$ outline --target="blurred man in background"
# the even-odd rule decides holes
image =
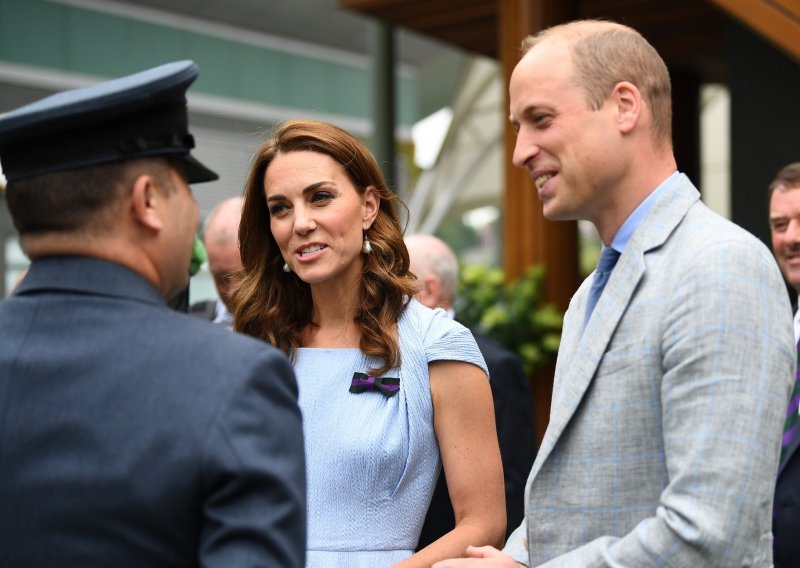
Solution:
[[[533,404],[527,377],[519,357],[493,339],[471,330],[489,370],[491,391],[493,396],[498,438],[503,466],[505,485],[508,535],[523,519],[524,491],[527,477],[536,455],[536,437]],[[419,234],[406,237],[412,271],[422,285],[416,299],[430,308],[442,308],[453,318],[458,318],[453,309],[459,277],[458,261],[448,245],[434,236]],[[444,476],[440,475],[422,531],[418,548],[422,548],[451,530],[455,522]]]
[[[244,198],[236,196],[225,200],[216,205],[208,216],[203,229],[203,242],[206,251],[208,264],[219,298],[215,300],[199,302],[191,306],[190,313],[231,329],[233,322],[233,295],[238,287],[239,281],[238,271],[242,269],[238,238],[238,231]]]
[[[800,475],[800,408],[800,377],[795,377],[794,387],[786,413],[773,511],[774,559],[776,567],[788,568],[800,564]],[[769,186],[769,219],[773,251],[785,279],[796,294],[800,291],[800,161],[783,167]],[[794,327],[796,341],[800,340],[800,313],[795,304]]]

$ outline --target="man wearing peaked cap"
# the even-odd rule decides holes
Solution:
[[[0,567],[97,566],[234,566],[303,567],[305,560],[305,466],[295,378],[286,357],[265,344],[169,309],[165,300],[185,287],[199,211],[187,184],[218,177],[189,154],[195,143],[188,129],[185,93],[198,74],[194,62],[171,63],[120,79],[60,93],[0,116],[0,162],[7,181],[7,204],[31,267],[13,295],[0,306]]]

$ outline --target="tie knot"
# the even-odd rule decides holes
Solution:
[[[610,247],[604,247],[599,258],[596,270],[603,273],[610,272],[614,267],[621,253]]]

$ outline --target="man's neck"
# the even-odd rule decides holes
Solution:
[[[601,240],[606,246],[610,246],[619,229],[642,202],[678,169],[674,158],[671,153],[657,161],[652,168],[638,167],[628,175],[618,194],[621,198],[603,215],[593,221]]]
[[[20,241],[21,248],[32,261],[41,258],[57,256],[82,256],[104,260],[124,266],[139,274],[159,290],[161,282],[157,269],[141,248],[132,246],[123,242],[119,236],[113,233],[95,234],[84,232],[73,232],[67,233],[51,232],[47,233],[21,236]]]

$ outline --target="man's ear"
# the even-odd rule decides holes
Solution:
[[[154,231],[159,231],[163,228],[164,224],[161,207],[165,198],[162,192],[157,189],[151,175],[144,174],[137,177],[134,183],[131,194],[131,209],[135,221],[144,227]]]
[[[643,101],[642,96],[638,88],[630,82],[623,81],[616,84],[613,90],[610,99],[615,104],[616,118],[620,131],[624,134],[630,133],[639,122],[641,113],[643,112]]]
[[[422,304],[431,308],[441,307],[441,296],[442,284],[440,279],[435,274],[429,274],[421,279],[422,288],[419,294],[419,299]]]
[[[362,197],[362,229],[365,230],[369,229],[372,225],[377,215],[380,204],[380,198],[375,187],[371,185],[366,188]]]

